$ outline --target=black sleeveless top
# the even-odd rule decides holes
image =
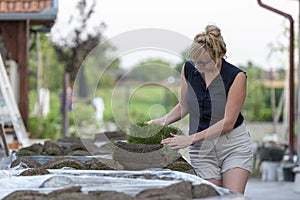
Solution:
[[[206,84],[204,78],[204,74],[200,74],[200,73],[194,66],[193,61],[187,61],[184,66],[184,72],[188,87],[186,98],[186,102],[188,107],[189,121],[189,133],[193,134],[201,131],[216,123],[224,118],[225,107],[229,90],[237,74],[243,71],[235,66],[222,59],[222,65],[221,69],[220,74],[216,76],[210,84],[206,90]],[[235,128],[242,124],[244,119],[244,118],[240,112],[234,127]]]

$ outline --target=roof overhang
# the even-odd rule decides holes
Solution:
[[[52,22],[56,19],[58,11],[57,0],[52,0],[51,7],[44,10],[40,12],[16,12],[4,13],[0,13],[0,21],[22,21],[26,20],[40,22],[48,22],[52,21]]]

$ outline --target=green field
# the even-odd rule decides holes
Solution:
[[[161,116],[170,111],[170,110],[178,101],[177,99],[179,88],[176,87],[167,89],[163,87],[155,86],[145,86],[141,87],[129,86],[120,86],[116,88],[104,88],[98,89],[95,96],[101,96],[104,100],[105,105],[104,120],[110,120],[114,121],[116,118],[122,120],[134,122],[148,121],[151,118],[156,118]]]
[[[97,88],[94,96],[87,99],[83,99],[77,98],[73,112],[69,112],[69,127],[86,128],[87,130],[93,126],[97,129],[97,127],[102,126],[107,122],[114,122],[120,128],[125,128],[134,123],[147,121],[151,119],[158,118],[164,115],[172,109],[177,104],[179,96],[179,86],[175,86],[168,88],[162,87],[158,85],[154,85],[136,86],[132,84],[128,86],[108,87]],[[48,138],[55,139],[61,135],[62,125],[62,117],[59,111],[60,103],[59,95],[53,92],[51,93],[50,104],[50,113],[44,117],[40,117],[33,113],[34,105],[36,101],[36,91],[31,91],[30,96],[30,112],[29,129],[32,136],[36,138]],[[102,124],[96,121],[95,120],[95,109],[92,103],[92,99],[98,96],[102,97],[104,101],[105,107]],[[76,133],[76,128],[70,132],[71,134]]]

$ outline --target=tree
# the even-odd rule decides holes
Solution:
[[[182,69],[182,68],[184,64],[188,58],[189,50],[189,48],[186,49],[181,53],[182,59],[183,60],[176,65],[176,69],[180,74]]]
[[[98,45],[102,38],[102,33],[106,26],[104,22],[100,23],[93,33],[87,33],[87,23],[90,18],[94,12],[95,6],[96,4],[94,0],[92,6],[88,7],[86,0],[80,0],[77,5],[77,10],[78,8],[80,18],[78,20],[78,26],[74,28],[70,34],[66,37],[61,39],[57,42],[53,41],[53,46],[57,54],[57,57],[59,61],[65,64],[65,72],[70,74],[70,79],[73,83],[77,75],[79,69],[82,63],[88,54]],[[74,19],[73,15],[70,20],[70,25]]]
[[[142,61],[133,67],[128,75],[127,75],[129,79],[133,81],[148,82],[159,82],[167,80],[171,75],[175,78],[180,78],[180,76],[176,69],[172,68],[170,63],[167,62],[162,60],[156,59],[152,59],[148,60]],[[154,73],[158,70],[159,68],[159,73]]]
[[[272,113],[270,103],[270,90],[265,87],[264,84],[264,72],[262,68],[254,65],[253,63],[249,61],[246,66],[240,66],[240,68],[244,70],[247,74],[247,96],[243,107],[244,113],[248,121],[271,121],[272,119]]]
[[[91,17],[94,12],[95,6],[96,4],[94,0],[92,6],[88,7],[86,0],[80,0],[77,5],[77,8],[79,12],[78,24],[70,34],[65,38],[61,38],[60,42],[53,42],[53,46],[57,55],[59,61],[65,64],[65,68],[64,81],[63,83],[64,85],[62,101],[63,113],[63,135],[66,136],[67,129],[68,125],[67,116],[67,107],[66,102],[67,96],[66,92],[68,87],[74,82],[78,72],[79,81],[81,84],[79,87],[79,96],[85,97],[87,93],[86,88],[86,81],[84,73],[84,70],[80,70],[80,66],[87,56],[98,44],[102,37],[102,33],[106,25],[102,22],[99,24],[94,33],[87,33],[86,31],[88,21]],[[72,16],[69,23],[72,23],[74,16]]]

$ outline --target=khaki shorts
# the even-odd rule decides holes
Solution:
[[[246,170],[251,173],[253,156],[250,137],[250,133],[246,129],[245,125],[243,124],[229,132],[223,134],[219,137],[211,140],[206,140],[197,143],[189,147],[189,151],[190,159],[191,163],[195,170],[198,176],[204,179],[211,179],[222,180],[222,173],[230,169],[237,168],[241,168]]]

